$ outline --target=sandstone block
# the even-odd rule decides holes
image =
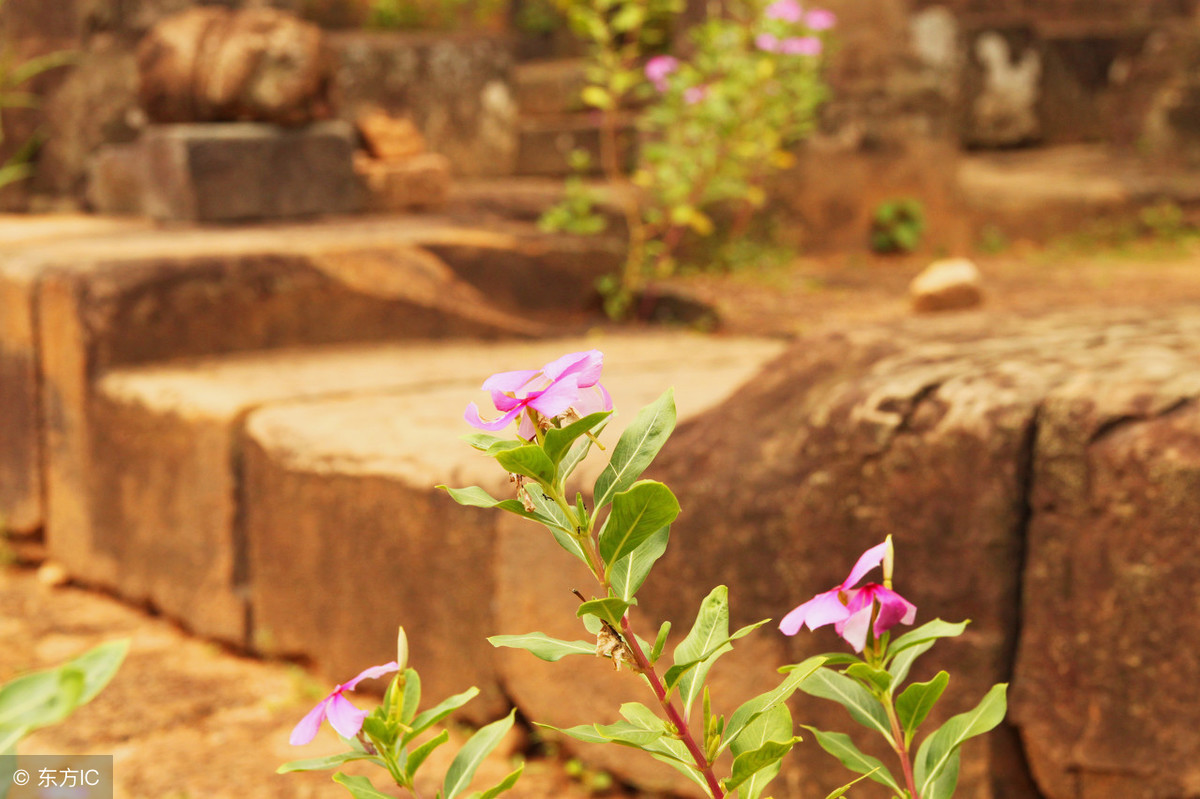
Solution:
[[[425,153],[394,161],[387,161],[360,157],[355,159],[355,170],[362,179],[366,188],[368,210],[384,213],[440,208],[446,204],[451,187],[450,166],[448,159],[438,153]]]
[[[372,109],[359,116],[355,124],[367,152],[374,158],[385,161],[398,161],[426,152],[426,141],[411,119],[404,117],[394,117],[379,109]]]
[[[961,258],[936,260],[915,277],[910,285],[910,297],[914,311],[923,312],[964,309],[978,306],[982,301],[981,276],[977,267],[970,260]]]
[[[141,149],[134,144],[104,145],[93,156],[88,166],[87,184],[85,197],[89,208],[102,214],[115,215],[134,215],[141,214],[147,192],[146,163]]]
[[[513,56],[511,42],[504,36],[485,34],[430,35],[423,33],[342,31],[327,36],[335,60],[332,93],[339,117],[353,122],[369,109],[381,109],[390,114],[409,116],[426,140],[449,159],[457,176],[512,175],[517,153],[517,111],[510,80]]]
[[[283,218],[321,214],[351,213],[360,209],[363,199],[352,166],[353,133],[344,122],[324,122],[292,130],[250,123],[156,126],[148,127],[139,145],[147,164],[145,210],[155,218],[207,222]]]

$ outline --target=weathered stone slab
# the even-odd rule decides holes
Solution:
[[[43,494],[40,399],[38,392],[40,369],[38,358],[36,307],[34,300],[37,272],[22,269],[21,249],[50,242],[135,232],[143,228],[142,224],[76,216],[49,217],[25,216],[0,216],[0,311],[0,484],[0,517],[6,530],[26,533],[39,529],[43,521]]]
[[[704,339],[679,333],[413,351],[404,360],[413,385],[385,393],[272,405],[253,412],[246,422],[243,494],[256,649],[270,654],[305,655],[332,676],[390,656],[397,623],[407,628],[419,669],[435,694],[479,684],[487,700],[472,711],[485,717],[504,703],[499,684],[524,710],[532,686],[545,679],[529,659],[502,662],[484,639],[529,621],[512,618],[512,610],[527,601],[522,579],[538,584],[543,576],[512,565],[497,538],[499,516],[459,507],[433,486],[479,484],[501,497],[512,490],[504,472],[456,438],[469,430],[461,416],[467,401],[481,397],[477,385],[494,371],[544,363],[565,352],[595,346],[606,352],[605,384],[620,397],[619,419],[629,421],[639,403],[651,401],[670,381],[689,389],[681,404],[685,416],[716,402],[781,346],[773,342]],[[603,464],[595,459],[581,468],[594,479]],[[612,436],[624,425],[617,420]]]
[[[353,170],[354,132],[347,123],[329,120],[294,129],[256,123],[219,123],[148,126],[137,146],[145,158],[146,192],[144,210],[155,218],[171,220],[224,221],[285,218],[311,215],[350,213],[362,208],[361,190]]]
[[[1104,371],[1082,373],[1062,383],[1047,399],[1040,414],[1035,458],[1013,710],[1035,776],[1046,798],[1173,797],[1189,795],[1200,783],[1200,746],[1192,722],[1200,713],[1200,641],[1195,614],[1200,605],[1200,551],[1195,542],[1200,523],[1200,378],[1197,374],[1199,324],[1182,325],[1164,321],[1151,328],[1113,329],[1099,349],[1110,349],[1113,339],[1125,339],[1133,350],[1127,358],[1110,358]]]
[[[359,157],[355,159],[354,166],[366,189],[366,205],[369,211],[387,213],[439,209],[446,204],[451,186],[450,165],[446,157],[436,153],[425,153],[398,160],[390,161]]]
[[[681,428],[651,475],[672,484],[685,510],[673,530],[673,548],[642,591],[639,611],[686,626],[700,597],[714,584],[730,585],[734,625],[782,614],[841,579],[858,554],[890,533],[897,537],[897,586],[919,606],[919,618],[973,619],[969,633],[928,657],[914,678],[927,679],[938,667],[951,670],[955,683],[935,711],[934,724],[973,705],[992,683],[1012,680],[1018,635],[1038,624],[1015,677],[1012,724],[965,748],[960,790],[977,797],[1060,795],[1057,781],[1079,773],[1097,797],[1132,789],[1098,763],[1116,762],[1132,774],[1157,743],[1176,735],[1161,764],[1187,776],[1189,732],[1170,721],[1123,725],[1124,738],[1100,734],[1106,711],[1129,699],[1118,718],[1189,719],[1162,704],[1192,701],[1186,687],[1177,696],[1128,686],[1144,684],[1133,660],[1137,646],[1161,640],[1177,684],[1197,676],[1195,631],[1184,616],[1167,624],[1162,637],[1134,621],[1170,601],[1161,593],[1195,566],[1189,554],[1169,561],[1164,552],[1191,553],[1190,523],[1200,514],[1191,504],[1192,465],[1200,315],[1186,311],[1164,318],[1142,312],[1111,312],[1041,319],[929,319],[825,335],[800,343],[724,404]],[[515,529],[501,536],[500,587],[521,600],[497,603],[524,622],[503,632],[537,629],[565,636],[572,631],[548,607],[568,617],[574,605],[528,574],[537,561]],[[533,677],[505,672],[510,695],[523,698],[531,716],[573,723],[584,718],[563,718],[577,702],[534,663],[520,663]],[[1112,536],[1133,518],[1160,542],[1145,549],[1158,555],[1123,569],[1088,543],[1096,513]],[[822,752],[802,746],[783,777],[794,792],[823,796],[841,777]],[[841,647],[832,632],[776,640],[788,662]],[[846,727],[842,709],[803,698],[795,702],[795,718],[824,728]],[[1084,442],[1110,425],[1113,442],[1126,442],[1102,461],[1054,441]],[[1064,613],[1059,599],[1067,572],[1095,574],[1075,613]],[[1087,659],[1098,639],[1078,633],[1093,618],[1121,642],[1115,656]],[[1170,411],[1149,439],[1134,447],[1123,421]],[[628,693],[599,679],[588,683],[602,704],[626,701]],[[1052,558],[1046,567],[1031,560],[1040,534]],[[1101,468],[1115,475],[1111,501],[1096,480]],[[1021,595],[1024,570],[1046,569]],[[1118,742],[1132,738],[1130,759],[1115,759]],[[551,564],[570,581],[569,565]],[[628,769],[618,753],[610,768]],[[1178,787],[1148,795],[1178,796]],[[1133,585],[1144,572],[1146,591]]]

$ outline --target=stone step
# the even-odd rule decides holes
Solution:
[[[610,445],[637,409],[673,384],[679,391],[681,419],[721,402],[783,347],[779,342],[664,333],[534,342],[442,342],[327,348],[239,355],[113,370],[98,381],[92,412],[94,453],[84,498],[88,535],[49,538],[50,553],[81,581],[109,586],[121,596],[150,603],[198,633],[270,654],[307,657],[330,676],[389,655],[397,623],[404,623],[424,661],[418,664],[435,693],[457,691],[470,684],[490,687],[478,711],[485,715],[502,704],[486,635],[493,634],[491,566],[497,516],[459,507],[433,486],[480,484],[499,495],[512,490],[503,473],[458,438],[471,430],[461,418],[467,401],[485,399],[477,386],[492,372],[543,364],[563,353],[597,346],[606,353],[605,383],[619,404],[619,416],[605,436]],[[594,477],[601,466],[592,463],[581,468]]]
[[[590,161],[589,174],[599,174],[602,168],[601,132],[597,115],[591,112],[523,118],[520,122],[517,156],[516,174],[523,176],[565,176],[579,173],[572,164],[571,154],[577,150],[585,151]],[[633,115],[625,115],[618,122],[618,148],[620,165],[627,171],[633,168],[636,150],[636,132]]]
[[[586,109],[579,96],[586,83],[585,68],[586,60],[575,58],[524,62],[514,65],[512,72],[513,86],[518,112],[523,116],[572,114]]]
[[[0,512],[13,529],[34,530],[45,522],[44,497],[57,494],[65,516],[55,525],[64,536],[84,523],[68,510],[88,478],[90,387],[95,377],[115,368],[176,358],[295,346],[453,336],[500,337],[539,335],[541,327],[514,314],[588,307],[596,278],[619,264],[620,250],[609,242],[543,234],[527,224],[467,229],[441,217],[339,219],[307,224],[213,229],[157,230],[135,223],[114,223],[113,232],[46,237],[56,223],[30,224],[12,218],[0,219],[0,241],[11,242],[0,255],[0,377],[0,442],[7,444],[0,455]]]

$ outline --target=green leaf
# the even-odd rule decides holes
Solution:
[[[632,485],[651,462],[669,437],[675,426],[676,414],[672,388],[667,390],[658,400],[642,409],[623,433],[615,446],[609,463],[597,479],[593,492],[594,506],[597,510],[611,501],[616,493],[624,491]]]
[[[870,779],[888,787],[901,796],[907,795],[879,759],[863,754],[845,733],[827,732],[805,725],[805,729],[811,731],[821,748],[839,760],[847,769],[866,776]]]
[[[418,674],[414,669],[406,668],[404,674],[404,684],[403,705],[401,715],[401,722],[410,726],[415,716],[420,703],[421,693],[421,682]]]
[[[793,741],[783,742],[769,741],[757,750],[744,753],[735,757],[730,777],[725,781],[726,790],[733,790],[764,769],[772,769],[777,773],[783,757],[790,752],[793,746]],[[769,774],[772,779],[776,774]]]
[[[624,600],[631,601],[649,574],[655,562],[665,553],[669,538],[669,527],[663,527],[652,534],[631,552],[613,563],[610,578],[613,591]]]
[[[494,456],[498,464],[508,472],[528,477],[547,487],[554,485],[556,473],[556,467],[541,446],[534,444],[529,444],[523,446],[498,452]]]
[[[555,662],[569,655],[595,655],[596,649],[595,644],[584,641],[564,641],[550,637],[539,631],[519,635],[506,635],[492,636],[487,639],[493,646],[523,649],[544,661]]]
[[[843,673],[875,687],[882,692],[886,692],[892,683],[892,677],[887,671],[873,667],[865,663],[859,663],[851,664]]]
[[[431,753],[450,739],[448,730],[442,730],[438,735],[424,742],[410,752],[404,764],[405,773],[411,779]]]
[[[800,690],[811,695],[835,701],[845,707],[856,722],[883,735],[886,740],[891,740],[891,730],[885,711],[876,698],[863,686],[851,678],[827,668],[821,668],[800,686]]]
[[[505,777],[501,782],[489,789],[481,793],[477,794],[477,799],[492,799],[504,792],[513,788],[522,775],[525,763],[523,761],[516,769]]]
[[[111,680],[116,674],[128,651],[130,643],[129,638],[102,644],[68,662],[67,667],[78,669],[84,676],[84,687],[78,703],[81,705],[91,701]]]
[[[715,662],[716,657],[728,651],[733,647],[727,646],[767,623],[768,619],[743,627],[731,635],[719,641],[713,643],[709,649],[694,660],[672,666],[664,675],[664,686],[669,693],[690,670],[711,658]]]
[[[666,734],[665,728],[660,725],[658,729],[648,729],[640,724],[623,721],[619,721],[606,725],[593,725],[596,732],[606,741],[635,748],[643,749]]]
[[[458,504],[470,507],[489,508],[498,508],[525,518],[537,521],[544,521],[533,513],[526,511],[521,502],[515,499],[509,499],[499,500],[492,497],[483,488],[476,486],[458,489],[449,487],[445,485],[438,485],[437,488],[445,490]]]
[[[668,621],[664,621],[660,627],[649,658],[652,664],[656,662],[661,654],[666,643],[672,624]]]
[[[573,530],[571,522],[561,507],[536,487],[530,487],[527,494],[537,514],[534,518],[550,530],[556,541],[562,548],[590,567],[583,549]]]
[[[577,610],[577,616],[582,617],[586,615],[591,615],[606,621],[615,628],[619,630],[621,626],[621,619],[632,604],[616,597],[609,597],[601,599],[593,600],[582,603]]]
[[[762,714],[785,702],[800,686],[806,680],[819,670],[826,659],[820,656],[815,656],[787,668],[787,673],[780,685],[770,691],[748,700],[736,709],[726,725],[722,748],[731,747],[750,724]]]
[[[939,619],[935,619],[893,640],[888,647],[887,659],[893,657],[907,648],[915,646],[925,642],[948,637],[956,637],[962,634],[970,620],[957,623],[950,623]]]
[[[465,691],[447,698],[433,707],[421,712],[413,718],[409,725],[410,731],[406,733],[403,740],[405,744],[412,740],[415,736],[442,720],[477,696],[480,691],[477,687],[472,686]]]
[[[992,687],[977,706],[971,710],[951,718],[939,729],[927,737],[922,743],[916,755],[914,774],[918,793],[924,796],[929,788],[950,765],[953,757],[966,740],[990,731],[1002,721],[1007,710],[1006,695],[1007,684],[1001,683]]]
[[[739,778],[738,763],[742,760],[744,770],[752,761],[742,759],[751,753],[762,750],[770,742],[787,742],[787,750],[791,748],[794,742],[792,718],[786,704],[781,703],[761,714],[746,727],[729,748],[735,757],[732,778]],[[781,763],[777,760],[765,764],[727,787],[732,788],[744,783],[739,792],[739,799],[757,799],[780,771]]]
[[[611,95],[606,89],[598,86],[587,86],[581,92],[581,98],[585,104],[603,110],[608,110],[613,108],[615,104]]]
[[[15,754],[15,746],[21,739],[31,731],[30,728],[22,726],[0,726],[0,756]]]
[[[291,761],[278,767],[275,773],[280,774],[302,771],[324,770],[337,767],[346,762],[358,760],[371,760],[382,765],[382,760],[364,752],[352,751],[328,756]]]
[[[376,789],[368,778],[361,776],[353,776],[338,772],[332,776],[333,781],[344,786],[355,799],[394,799],[386,794],[382,793]]]
[[[910,743],[916,730],[926,717],[947,686],[950,676],[946,671],[940,671],[931,681],[911,685],[900,694],[896,701],[896,709],[898,717],[905,734],[906,745]]]
[[[703,601],[691,630],[675,649],[673,656],[676,667],[694,663],[691,670],[679,677],[679,691],[685,718],[689,717],[691,704],[700,693],[709,669],[719,656],[733,647],[723,643],[729,636],[729,624],[728,589],[724,586],[716,586]],[[702,658],[703,662],[695,663]]]
[[[599,550],[601,557],[611,572],[614,563],[634,551],[655,533],[675,520],[680,511],[679,503],[668,487],[660,482],[647,480],[636,483],[626,491],[617,494],[613,497],[611,513],[599,535]]]
[[[523,446],[523,441],[511,438],[503,438],[484,433],[473,433],[462,436],[463,440],[475,449],[491,454],[495,451]]]
[[[898,687],[905,681],[914,662],[934,645],[935,641],[930,640],[906,648],[892,659],[887,671],[893,676],[892,685]]]
[[[961,749],[954,752],[941,772],[927,787],[921,799],[951,799],[954,794],[959,774]]]
[[[468,786],[477,768],[491,751],[498,745],[504,736],[513,726],[515,714],[515,708],[506,717],[481,728],[467,741],[452,762],[445,776],[442,795],[444,799],[452,799]]]
[[[129,644],[128,639],[103,644],[57,667],[27,674],[0,686],[0,727],[9,730],[23,727],[27,732],[37,728],[59,723],[78,707],[94,698],[113,677],[127,652]]]
[[[612,411],[601,411],[582,418],[562,428],[552,428],[546,431],[543,448],[550,461],[557,466],[567,454],[573,443],[586,433],[592,432],[606,423],[607,419],[611,416]]]

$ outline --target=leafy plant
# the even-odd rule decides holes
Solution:
[[[347,747],[347,751],[329,756],[292,761],[277,768],[277,773],[334,769],[353,761],[369,762],[386,770],[393,782],[417,798],[416,776],[431,753],[449,741],[449,732],[438,725],[451,714],[480,693],[474,686],[420,712],[421,682],[416,670],[408,666],[408,642],[404,629],[400,627],[396,661],[367,669],[348,682],[337,686],[292,730],[291,743],[298,746],[312,741],[321,723],[327,720]],[[514,722],[515,709],[504,718],[480,728],[461,748],[446,771],[436,799],[454,799],[468,788],[480,764],[499,744]],[[373,679],[395,672],[381,703],[370,712],[359,710],[344,696],[365,679]],[[366,777],[338,772],[331,777],[356,799],[390,799]],[[523,763],[494,787],[467,794],[468,799],[492,799],[515,786],[523,771]]]
[[[790,148],[809,134],[826,90],[821,78],[821,58],[834,15],[820,9],[803,11],[796,0],[777,0],[766,6],[759,0],[736,0],[722,5],[723,14],[693,28],[687,60],[664,54],[670,23],[683,9],[682,0],[605,0],[601,2],[572,2],[567,10],[573,27],[589,44],[591,52],[582,102],[598,112],[601,122],[601,158],[604,175],[622,201],[629,238],[629,252],[620,274],[602,284],[609,316],[625,317],[649,281],[670,275],[676,267],[677,251],[687,235],[708,236],[716,229],[710,210],[719,204],[733,207],[735,234],[742,235],[752,215],[766,204],[766,181],[770,174],[793,163]],[[643,109],[638,122],[642,142],[633,176],[624,174],[618,137],[621,119],[631,105]]]
[[[26,85],[35,77],[50,70],[73,63],[77,55],[71,51],[59,51],[20,61],[14,51],[12,44],[7,41],[0,43],[0,146],[5,140],[3,120],[4,112],[9,109],[20,108],[33,109],[39,105],[39,97],[26,89]],[[32,174],[31,161],[41,142],[36,133],[20,146],[0,167],[0,188],[27,178]],[[0,0],[1,11],[5,0]]]
[[[873,216],[870,239],[871,247],[877,253],[912,253],[920,244],[926,225],[924,207],[919,200],[909,197],[886,200],[878,206]]]

